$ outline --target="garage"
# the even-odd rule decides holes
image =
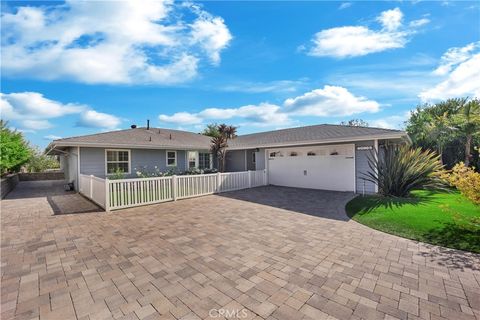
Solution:
[[[268,149],[266,154],[268,159],[268,178],[269,184],[282,186],[340,191],[348,191],[355,192],[355,148],[354,144],[343,144],[339,145],[316,146],[304,147],[295,147],[272,149]]]

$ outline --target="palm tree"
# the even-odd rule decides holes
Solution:
[[[452,121],[454,126],[458,129],[459,133],[465,138],[465,166],[469,166],[471,158],[472,141],[474,137],[480,135],[480,101],[478,98],[474,98],[463,105],[459,112],[454,116]]]
[[[212,137],[211,142],[212,143],[211,147],[211,151],[216,157],[218,161],[219,171],[223,173],[225,169],[226,153],[226,149],[228,146],[228,140],[234,139],[236,136],[236,132],[237,128],[233,126],[224,124],[220,124],[218,127],[218,136]]]
[[[440,115],[435,115],[431,117],[430,122],[426,126],[426,130],[429,137],[432,141],[435,141],[437,152],[440,157],[441,162],[443,165],[443,160],[442,158],[444,149],[446,145],[450,140],[451,134],[454,129],[451,124],[449,112],[445,112]]]

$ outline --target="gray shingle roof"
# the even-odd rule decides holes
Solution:
[[[358,139],[372,137],[407,136],[405,132],[398,130],[364,127],[359,127],[338,125],[323,124],[319,125],[314,125],[264,132],[245,135],[240,136],[228,143],[229,147],[233,149],[262,147],[269,146],[275,146],[285,144],[306,143],[313,142],[320,143],[323,141],[328,142],[338,140]]]
[[[322,124],[316,125],[285,129],[238,136],[237,138],[229,141],[229,148],[234,149],[253,148],[296,144],[315,143],[355,140],[373,138],[402,137],[407,135],[402,131],[377,128],[361,127],[353,127],[337,125]],[[135,147],[140,148],[174,148],[197,149],[209,149],[211,138],[197,133],[161,128],[142,128],[129,129],[54,140],[51,145],[60,146],[74,146],[78,145],[87,146]]]
[[[210,137],[195,133],[184,131],[159,128],[151,128],[148,130],[144,126],[139,128],[114,131],[89,135],[54,140],[53,144],[58,146],[79,145],[85,145],[98,146],[103,145],[123,147],[131,147],[136,146],[144,148],[151,146],[156,148],[165,147],[178,147],[190,149],[210,149]]]

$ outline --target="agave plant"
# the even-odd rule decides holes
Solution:
[[[369,156],[368,161],[369,171],[364,175],[363,179],[374,183],[378,185],[378,190],[381,195],[399,197],[408,197],[411,191],[420,189],[433,190],[447,190],[447,184],[441,177],[445,172],[439,156],[432,151],[419,148],[413,148],[407,145],[387,145],[381,150],[379,158],[373,153]]]

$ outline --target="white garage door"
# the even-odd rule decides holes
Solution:
[[[281,186],[341,191],[355,191],[355,170],[354,147],[353,143],[346,145],[338,145],[309,147],[287,148],[271,149],[267,150],[268,162],[268,174],[269,184]]]

